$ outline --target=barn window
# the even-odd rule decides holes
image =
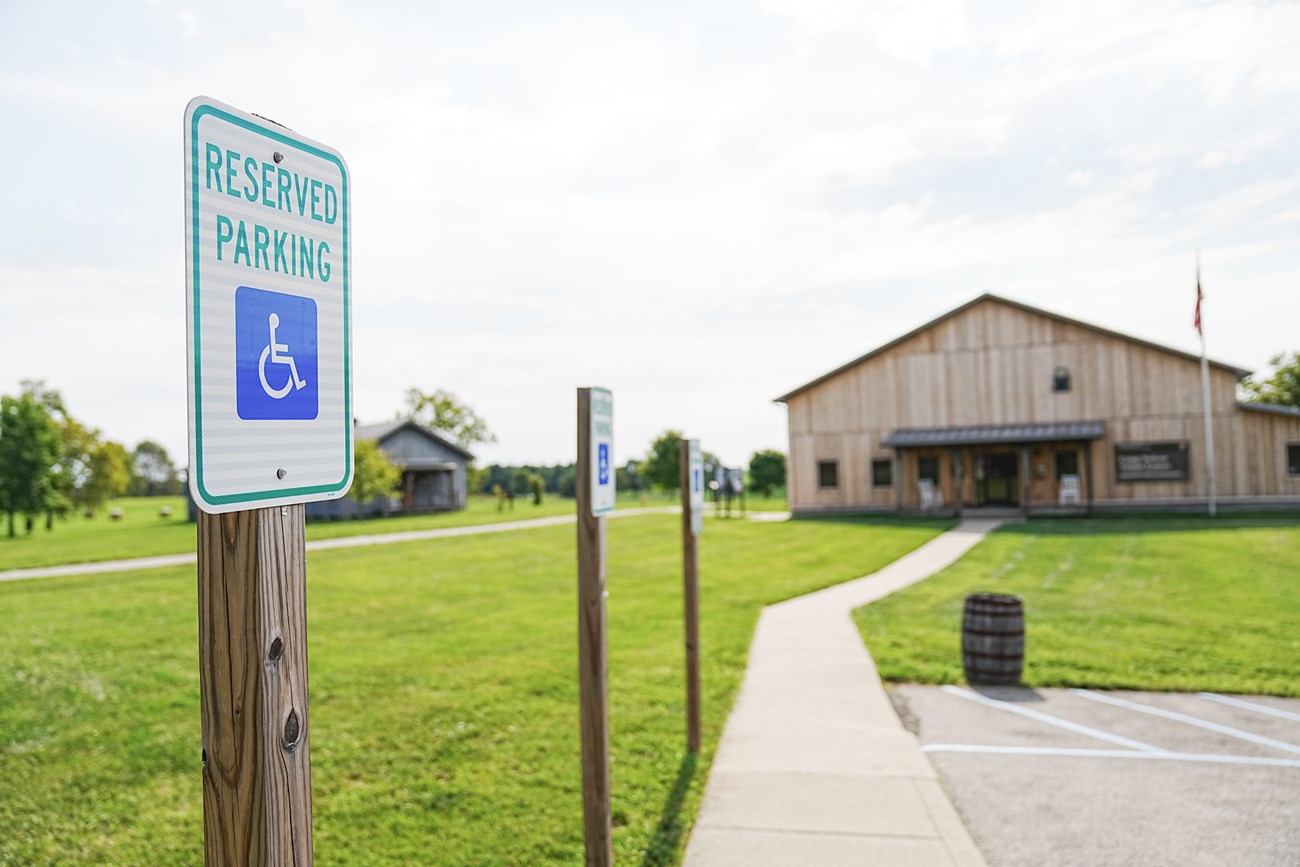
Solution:
[[[819,487],[826,489],[833,489],[838,487],[838,461],[834,460],[818,461],[818,471]]]
[[[893,461],[889,458],[877,458],[872,460],[871,470],[873,487],[879,488],[892,487],[892,471]]]
[[[1056,392],[1069,392],[1071,389],[1071,378],[1068,368],[1061,366],[1055,368],[1053,376],[1053,390]]]
[[[1295,477],[1300,477],[1300,443],[1289,443],[1287,446],[1287,453],[1288,475]]]
[[[939,481],[939,458],[936,456],[923,456],[918,458],[918,479],[923,480],[928,480],[937,484]]]
[[[1077,451],[1062,451],[1055,454],[1055,476],[1058,483],[1063,475],[1073,475],[1077,477],[1079,473],[1079,455]]]

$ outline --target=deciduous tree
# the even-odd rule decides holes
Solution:
[[[642,465],[642,473],[650,483],[661,490],[676,491],[680,488],[680,444],[683,434],[679,431],[667,430],[653,441],[650,452]]]
[[[782,452],[775,450],[759,450],[752,455],[749,465],[749,472],[752,485],[762,493],[764,497],[770,497],[775,488],[782,486],[786,483],[786,457]]]
[[[393,464],[379,446],[377,441],[372,439],[357,439],[354,445],[354,473],[349,495],[356,502],[363,505],[379,498],[388,498],[396,493],[401,483],[402,477],[402,470]]]
[[[30,391],[16,398],[8,396],[0,397],[0,509],[8,515],[8,536],[15,536],[15,517],[19,512],[27,515],[30,529],[31,516],[46,512],[54,504],[57,494],[53,471],[59,456],[59,435],[47,404]]]
[[[1264,403],[1300,408],[1300,351],[1288,353],[1280,353],[1270,358],[1270,364],[1274,369],[1272,375],[1265,378],[1253,377],[1242,384],[1247,402]]]
[[[497,442],[496,437],[489,429],[486,422],[469,406],[461,402],[454,394],[440,389],[427,393],[411,387],[405,395],[406,409],[402,415],[448,437],[462,447],[468,449],[475,445]]]

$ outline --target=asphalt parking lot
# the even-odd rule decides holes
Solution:
[[[1015,688],[927,687],[904,685],[889,690],[903,723],[917,735],[977,843],[994,867],[1161,865],[1223,867],[1300,865],[1300,700],[1265,697]]]

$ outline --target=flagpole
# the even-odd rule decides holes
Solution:
[[[1197,295],[1198,293],[1196,322],[1201,344],[1201,359],[1202,393],[1204,416],[1207,491],[1208,497],[1208,515],[1213,518],[1216,514],[1215,459],[1210,394],[1210,386],[1205,336],[1201,316],[1201,306],[1202,294],[1200,282],[1199,253],[1197,259]]]

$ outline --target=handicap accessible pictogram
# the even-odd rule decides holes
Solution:
[[[318,365],[317,305],[311,298],[240,286],[235,295],[236,391],[238,416],[245,420],[294,420],[315,419],[319,413],[319,390],[315,387]]]

